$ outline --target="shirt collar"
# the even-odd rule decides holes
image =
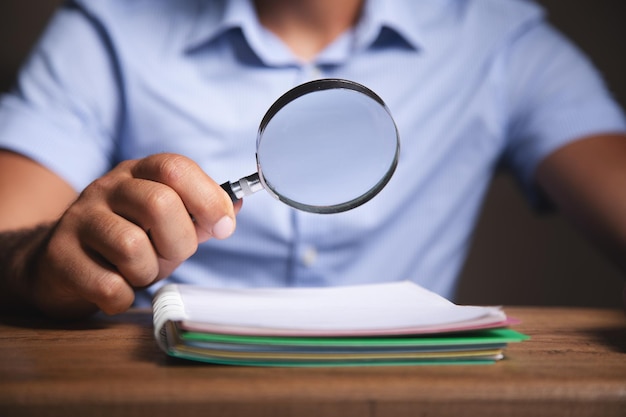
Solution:
[[[424,37],[419,28],[421,22],[426,15],[416,15],[417,9],[414,5],[425,3],[412,0],[366,0],[362,16],[355,28],[355,48],[366,48],[377,40],[384,28],[390,29],[402,39],[407,45],[416,50],[423,49],[426,42]],[[231,29],[238,28],[245,33],[251,31],[259,31],[259,25],[252,0],[221,0],[223,1],[200,2],[200,9],[187,37],[185,44],[185,51],[191,51],[207,43]]]
[[[202,1],[194,22],[193,22],[185,43],[185,51],[191,51],[211,41],[225,32],[234,28],[244,28],[258,25],[255,11],[251,0],[223,0],[219,1]]]
[[[414,3],[423,3],[412,0],[405,1],[397,0],[390,1],[386,0],[366,0],[362,16],[356,27],[356,43],[357,47],[365,48],[374,43],[385,28],[390,29],[400,37],[404,42],[415,50],[422,49],[424,45],[424,38],[420,32],[418,20],[416,18]]]

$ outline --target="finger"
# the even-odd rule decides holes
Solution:
[[[42,273],[43,284],[40,288],[39,298],[43,307],[53,314],[63,312],[68,313],[80,311],[86,311],[93,305],[108,314],[115,314],[127,310],[132,304],[134,300],[134,291],[125,279],[109,264],[97,254],[79,243],[71,234],[61,229],[52,237],[47,247],[45,258],[46,271]]]
[[[189,159],[180,155],[166,154],[158,154],[139,160],[131,169],[132,175],[136,177],[156,181],[170,186],[181,198],[187,210],[193,218],[199,231],[200,241],[209,236],[221,239],[227,238],[233,233],[235,226],[235,217],[233,204],[224,190],[203,171],[199,166]]]
[[[198,239],[194,224],[180,196],[171,188],[165,184],[143,179],[131,178],[121,182],[109,196],[109,205],[112,211],[140,227],[140,230],[129,231],[129,236],[118,236],[121,241],[127,239],[129,255],[133,254],[133,250],[145,249],[145,238],[152,243],[158,256],[167,260],[179,263],[191,256],[197,249]],[[134,246],[138,243],[144,243],[139,247]],[[120,233],[126,231],[123,227]]]
[[[144,287],[154,282],[159,274],[159,265],[156,251],[149,237],[141,227],[114,213],[107,210],[100,210],[92,212],[88,219],[94,219],[83,224],[79,231],[79,238],[84,245],[118,272],[132,287]]]
[[[88,275],[81,290],[86,300],[92,302],[101,310],[107,314],[112,315],[126,311],[131,307],[135,299],[134,290],[126,279],[117,272],[109,267],[103,260],[99,260],[96,253],[91,256],[92,261],[91,268],[87,271]]]

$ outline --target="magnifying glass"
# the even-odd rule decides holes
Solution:
[[[257,172],[234,182],[227,182],[221,185],[234,202],[263,188],[278,200],[303,211],[325,214],[343,212],[364,204],[381,191],[393,175],[398,161],[400,145],[398,132],[391,114],[382,99],[370,89],[356,82],[340,79],[319,79],[298,86],[285,93],[271,106],[261,121],[257,136],[256,151]]]

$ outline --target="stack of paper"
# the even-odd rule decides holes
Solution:
[[[153,301],[155,336],[161,348],[171,356],[222,364],[269,366],[320,366],[491,363],[503,358],[503,352],[508,343],[522,341],[528,337],[507,327],[512,323],[499,307],[459,306],[411,282],[402,282],[331,288],[229,289],[214,289],[188,285],[168,285],[159,290]]]

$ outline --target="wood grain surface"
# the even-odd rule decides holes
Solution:
[[[136,310],[114,317],[98,316],[80,323],[56,323],[40,318],[0,318],[0,416],[144,416],[238,416],[243,415],[266,416],[472,416],[487,415],[510,416],[626,416],[626,318],[621,310],[572,308],[512,308],[504,309],[511,316],[523,321],[514,328],[532,336],[531,340],[509,346],[504,360],[492,365],[330,368],[259,368],[210,365],[171,359],[158,349],[152,335],[151,312]]]

